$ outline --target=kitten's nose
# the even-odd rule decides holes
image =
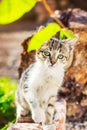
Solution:
[[[54,55],[50,57],[50,62],[52,66],[57,62],[57,57],[56,59],[55,55]]]
[[[54,61],[52,61],[51,64],[53,65],[57,62]]]
[[[50,61],[52,66],[56,63],[56,60],[52,60]]]

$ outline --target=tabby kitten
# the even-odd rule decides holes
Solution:
[[[49,41],[44,43],[44,44],[40,49],[36,51],[36,59],[35,63],[28,67],[24,72],[21,77],[19,86],[16,93],[16,97],[17,113],[17,121],[21,116],[25,116],[29,113],[29,109],[30,110],[32,114],[32,118],[35,122],[44,124],[47,125],[43,127],[44,129],[48,130],[56,130],[55,126],[48,128],[48,125],[52,124],[55,111],[55,108],[54,108],[56,100],[57,93],[62,84],[65,70],[71,65],[73,58],[73,52],[74,44],[76,43],[76,39],[70,40],[69,39],[63,40],[58,40],[58,39],[54,37],[49,40]]]

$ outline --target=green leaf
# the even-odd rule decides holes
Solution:
[[[27,51],[29,52],[33,50],[38,49],[42,46],[40,45],[43,45],[44,42],[47,41],[59,31],[61,30],[61,28],[58,24],[54,23],[51,23],[49,24],[45,27],[43,27],[45,28],[36,33],[30,41],[28,45],[28,50]]]
[[[67,38],[71,39],[75,38],[75,36],[73,32],[73,31],[66,29],[61,29],[62,35],[66,36]]]
[[[27,12],[31,10],[35,5],[37,1],[38,0],[0,0],[0,24],[8,24],[15,21],[21,17]]]
[[[7,77],[4,77],[0,78],[0,100],[3,99],[3,101],[9,99],[7,98],[11,96],[11,98],[14,98],[14,95],[17,85],[16,81],[12,80]]]
[[[59,39],[62,39],[60,40],[64,39],[65,35],[64,37],[63,31],[60,31]]]

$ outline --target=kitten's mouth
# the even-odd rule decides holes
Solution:
[[[53,67],[54,69],[55,65],[56,64],[52,64],[50,65],[49,66],[49,67]]]

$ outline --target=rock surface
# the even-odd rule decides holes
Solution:
[[[29,123],[14,123],[16,124],[12,124],[7,130],[42,130],[42,128],[39,124]]]
[[[29,123],[14,123],[16,124],[12,124],[7,130],[43,130],[41,126],[39,124]],[[77,123],[72,125],[72,123],[70,123],[66,124],[66,130],[87,130],[87,122],[85,123]],[[58,129],[56,130],[60,130],[62,129]],[[64,130],[64,129],[63,128],[63,130]]]
[[[55,105],[55,111],[57,112],[55,116],[54,115],[54,120],[52,125],[48,125],[49,129],[50,130],[50,126],[51,128],[54,124],[56,128],[56,130],[65,130],[65,126],[66,116],[66,103],[63,99],[61,100],[56,102]],[[22,120],[20,119],[20,124],[19,122],[11,125],[8,129],[9,130],[43,130],[42,126],[38,124],[34,123],[26,123],[26,122],[30,121],[28,120],[27,119],[26,121],[24,124],[23,119],[23,118],[26,118],[26,117],[22,117],[21,116]],[[24,119],[24,121],[26,120]],[[28,119],[30,118],[27,118]],[[21,122],[22,121],[22,124]]]

